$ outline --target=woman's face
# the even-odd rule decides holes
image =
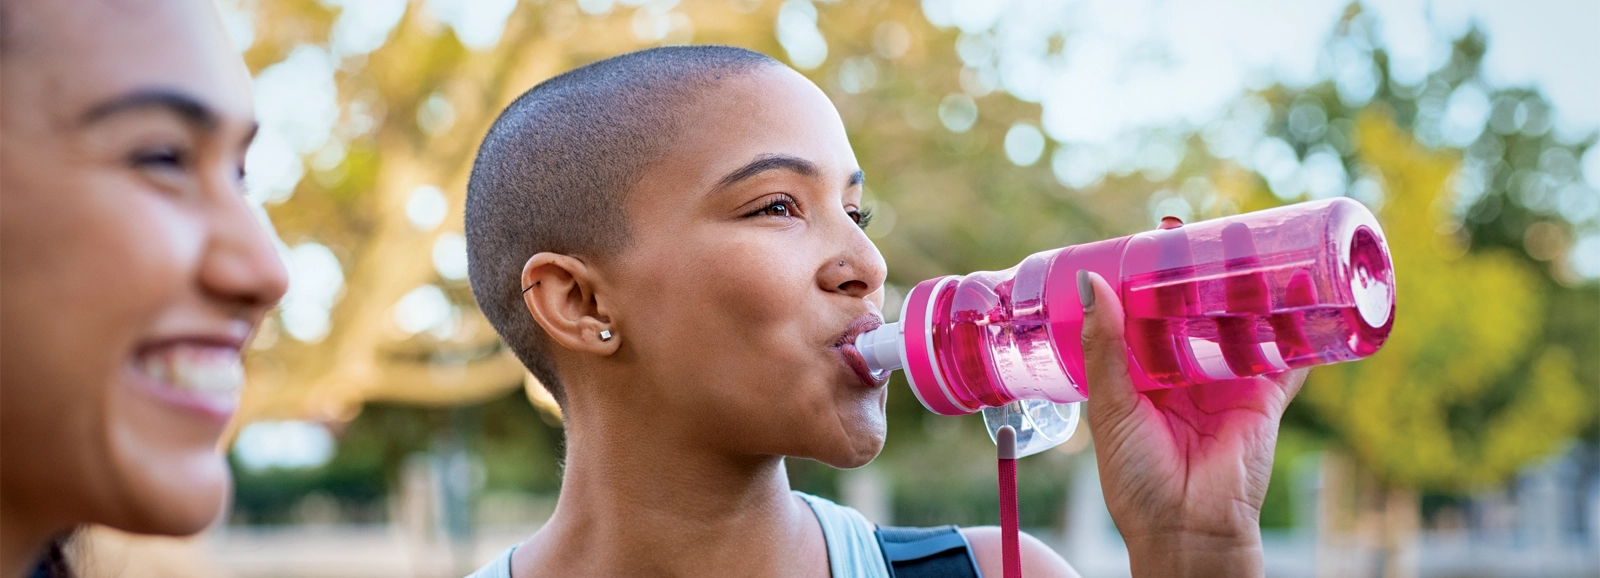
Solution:
[[[675,413],[694,443],[738,453],[807,456],[842,468],[863,465],[879,453],[885,436],[883,383],[868,376],[852,345],[855,334],[881,324],[882,286],[886,273],[884,259],[857,224],[862,198],[861,174],[839,116],[828,98],[812,83],[786,67],[771,67],[721,82],[701,97],[666,157],[650,169],[629,198],[629,217],[634,229],[630,245],[606,268],[615,330],[625,338],[621,361],[638,372],[628,379],[651,386],[640,392],[638,411]]]
[[[208,0],[177,2],[10,2],[0,95],[0,185],[5,209],[0,214],[0,392],[0,481],[8,521],[26,518],[44,527],[99,522],[139,533],[190,534],[216,518],[228,492],[229,475],[216,444],[243,384],[239,353],[259,321],[285,290],[286,275],[267,236],[245,200],[240,182],[245,150],[255,131],[247,75]]]

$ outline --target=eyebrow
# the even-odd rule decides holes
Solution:
[[[777,155],[764,155],[724,176],[718,183],[715,188],[724,188],[766,172],[776,170],[787,170],[808,177],[815,177],[821,172],[815,164],[802,158],[786,155]],[[864,180],[864,172],[858,169],[848,177],[847,186],[854,186],[862,184]]]
[[[763,155],[755,160],[731,172],[719,181],[716,188],[723,188],[754,177],[765,172],[777,170],[787,170],[808,177],[814,177],[820,172],[815,164],[801,158],[785,155]]]
[[[207,132],[214,131],[219,124],[219,115],[211,108],[196,98],[180,92],[163,89],[153,89],[133,92],[96,105],[81,117],[81,125],[90,125],[122,114],[147,110],[164,110],[182,119],[188,124]]]

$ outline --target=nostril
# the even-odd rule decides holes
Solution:
[[[864,293],[868,288],[866,283],[858,280],[852,280],[839,285],[838,288],[841,292],[850,293]]]

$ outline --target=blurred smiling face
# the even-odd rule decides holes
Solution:
[[[210,0],[128,1],[91,2],[8,2],[0,108],[0,185],[5,209],[0,214],[0,399],[0,475],[7,514],[51,524],[103,523],[136,532],[178,534],[196,532],[217,517],[231,483],[225,462],[215,446],[243,386],[240,351],[262,317],[284,292],[287,277],[268,238],[242,195],[241,166],[254,129],[248,74],[225,36]]]
[[[633,237],[607,276],[617,289],[611,302],[638,375],[633,380],[669,384],[676,389],[650,392],[657,407],[688,417],[693,442],[744,454],[777,454],[813,458],[842,468],[863,465],[880,451],[885,435],[883,382],[868,375],[852,344],[855,334],[880,324],[885,263],[859,225],[863,178],[836,110],[817,86],[787,67],[771,66],[716,82],[691,106],[667,155],[650,169],[628,199]]]

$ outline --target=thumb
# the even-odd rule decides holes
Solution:
[[[1084,320],[1081,334],[1091,413],[1121,417],[1131,411],[1138,404],[1138,394],[1129,374],[1123,322],[1124,318],[1122,306],[1115,292],[1099,274],[1080,269],[1077,277],[1079,293],[1084,306]]]

